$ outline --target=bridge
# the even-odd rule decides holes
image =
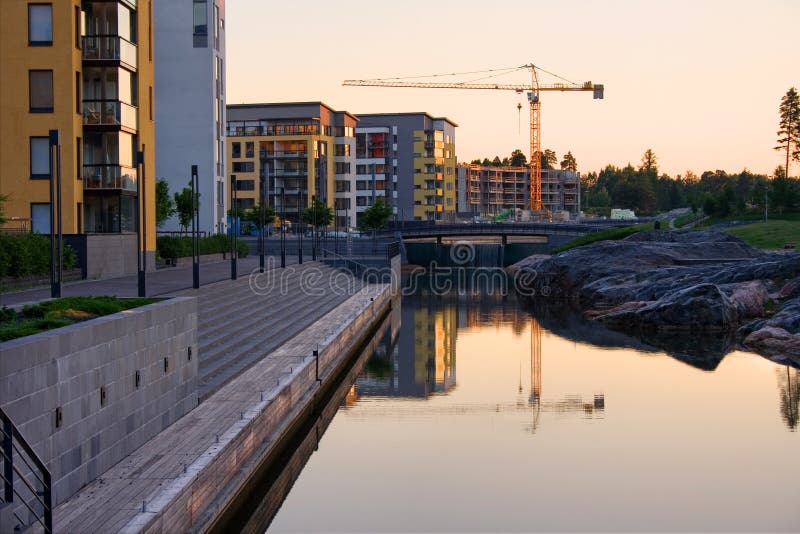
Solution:
[[[396,223],[392,228],[376,233],[381,237],[400,234],[403,240],[436,238],[437,244],[448,238],[470,238],[491,237],[500,238],[504,245],[509,237],[546,237],[549,244],[562,243],[587,234],[619,226],[629,226],[631,222],[615,221],[611,224],[553,223],[464,223],[460,224],[402,223]]]

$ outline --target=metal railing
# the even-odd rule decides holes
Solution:
[[[137,65],[137,46],[122,37],[115,35],[87,35],[82,38],[82,59],[87,61],[98,60],[106,61],[109,60],[121,62],[136,70]]]
[[[83,165],[83,171],[84,189],[120,189],[130,191],[137,191],[137,186],[138,174],[135,168],[109,164],[110,165],[101,164],[97,165]]]
[[[83,124],[89,126],[96,125],[101,126],[122,126],[134,130],[138,128],[137,108],[133,106],[117,100],[83,100]]]
[[[0,408],[0,423],[2,423],[2,445],[1,452],[3,463],[2,479],[4,487],[3,500],[6,504],[12,506],[17,502],[21,503],[44,529],[48,533],[53,532],[52,501],[53,496],[51,474],[45,465],[20,433],[8,414]],[[29,526],[14,510],[14,516],[23,528]],[[41,489],[34,488],[36,484],[41,485]],[[16,480],[21,483],[15,484]]]

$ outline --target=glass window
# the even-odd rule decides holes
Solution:
[[[207,4],[207,0],[193,0],[193,19],[194,35],[208,35],[208,23]]]
[[[50,203],[31,203],[31,227],[33,233],[38,233],[49,234],[51,230],[50,226]]]
[[[239,142],[233,142],[232,145],[232,158],[241,158],[241,143]]]
[[[53,70],[31,70],[29,73],[29,84],[30,112],[53,112]]]
[[[49,142],[48,137],[30,137],[30,177],[37,179],[50,179]]]
[[[53,38],[52,15],[52,4],[28,4],[29,40],[29,45],[40,46],[51,46]]]
[[[246,156],[248,158],[253,158],[254,156],[254,142],[246,142],[245,146]]]

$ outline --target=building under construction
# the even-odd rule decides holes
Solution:
[[[458,166],[458,192],[465,191],[464,195],[459,195],[458,212],[463,215],[494,217],[510,210],[519,209],[530,209],[530,167],[519,167],[503,166],[499,167],[471,164]],[[574,172],[554,169],[541,169],[541,198],[543,207],[555,216],[567,211],[572,219],[577,215],[580,205],[580,175]]]

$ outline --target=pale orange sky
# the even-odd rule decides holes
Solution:
[[[560,157],[571,149],[582,172],[599,170],[607,164],[638,164],[646,148],[655,150],[661,171],[672,175],[718,169],[736,173],[745,167],[754,172],[770,173],[784,158],[775,150],[779,100],[791,86],[800,87],[800,48],[796,39],[800,0],[739,1],[529,0],[496,0],[492,2],[465,0],[381,2],[357,0],[289,2],[265,2],[261,0],[228,0],[226,7],[228,103],[321,100],[335,109],[359,113],[425,111],[457,122],[456,147],[459,161],[510,154],[515,147],[529,153],[527,102],[514,92],[435,89],[395,89],[340,86],[343,79],[406,76],[503,68],[532,62],[573,81],[605,84],[605,100],[593,100],[590,93],[542,93],[542,148],[552,148]],[[517,103],[524,104],[519,131]]]

